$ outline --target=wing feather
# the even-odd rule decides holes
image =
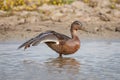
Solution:
[[[58,38],[54,35],[52,34],[47,35],[49,34],[45,35],[42,36],[42,37],[35,39],[37,40],[33,42],[32,45],[33,46],[35,46],[39,44],[40,43],[50,42],[54,42],[58,44],[59,42]]]
[[[25,50],[26,49],[30,47],[31,45],[34,46],[38,45],[39,43],[50,42],[54,42],[58,44],[59,42],[58,38],[53,34],[53,31],[47,31],[47,32],[39,34],[39,35],[27,41],[18,47],[18,49],[22,48],[23,46]]]

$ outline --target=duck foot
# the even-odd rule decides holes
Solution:
[[[63,58],[62,54],[59,54],[59,58]]]

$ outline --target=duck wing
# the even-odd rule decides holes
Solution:
[[[22,48],[23,46],[25,50],[26,49],[30,47],[31,45],[34,46],[38,45],[40,43],[52,42],[58,44],[59,44],[59,41],[62,40],[67,40],[70,38],[68,36],[58,33],[54,31],[47,31],[47,32],[39,34],[39,35],[27,41],[18,47],[18,49]]]

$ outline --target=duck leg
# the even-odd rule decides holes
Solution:
[[[62,58],[62,54],[60,52],[59,57]]]

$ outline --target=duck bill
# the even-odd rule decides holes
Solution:
[[[85,27],[82,27],[81,30],[87,32],[88,32]]]

